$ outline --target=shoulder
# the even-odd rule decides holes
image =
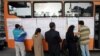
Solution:
[[[18,29],[14,29],[13,32],[14,33],[19,32],[19,30]]]
[[[33,35],[32,38],[33,39],[37,36],[35,35]]]
[[[54,31],[58,34],[60,33],[58,31]]]
[[[44,37],[41,33],[40,36],[41,38],[45,38]]]
[[[51,31],[46,31],[45,34],[49,33]]]
[[[90,29],[86,26],[83,26],[83,28],[82,26],[80,30],[81,34],[85,33],[83,34],[90,33]]]
[[[55,31],[56,33],[60,33],[56,30]]]
[[[15,30],[16,29],[13,29],[13,33]]]
[[[84,26],[85,31],[86,30],[89,30],[89,27],[88,26]]]
[[[13,31],[16,31],[18,29],[13,29]]]
[[[88,29],[90,28],[86,26],[82,26],[80,29],[81,30]]]

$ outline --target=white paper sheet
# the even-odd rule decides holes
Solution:
[[[70,25],[74,25],[75,27],[74,32],[78,32],[78,18],[74,17],[70,17],[72,18],[68,18],[68,28]]]
[[[15,24],[19,24],[23,26],[24,30],[27,32],[27,36],[26,39],[32,39],[32,37],[35,31],[36,27],[36,19],[35,18],[33,19],[34,18],[26,19],[17,19],[19,18],[14,19],[10,18],[12,19],[8,19],[7,22],[8,33],[9,39],[14,39],[13,33],[14,27],[15,29]]]
[[[30,19],[23,19],[21,20],[21,24],[26,32],[27,32],[27,36],[26,39],[32,39],[33,34],[35,33],[36,27],[36,19],[34,18]]]
[[[49,28],[49,23],[51,22],[51,18],[37,18],[37,27],[41,27],[39,28],[44,27]]]
[[[56,26],[56,30],[59,31],[61,38],[64,39],[65,37],[65,35],[69,26],[71,25],[75,25],[76,27],[75,28],[75,32],[78,32],[78,18],[74,18],[74,17],[69,18],[61,17],[62,18],[58,17],[60,18],[37,18],[23,19],[16,18],[16,19],[11,18],[7,19],[7,27],[9,39],[14,39],[13,34],[13,29],[15,28],[15,24],[19,24],[23,26],[24,30],[27,32],[27,36],[26,39],[32,39],[32,37],[37,27],[38,29],[38,27],[41,28],[41,33],[44,35],[47,30],[48,32],[49,28],[50,30],[49,25],[51,21],[54,22],[55,22]],[[91,32],[90,35],[90,36],[94,37],[94,18],[92,17],[80,17],[79,20],[83,20],[85,23],[85,25],[89,27]]]
[[[17,18],[19,19],[9,18],[8,17],[7,23],[7,27],[9,39],[14,39],[13,32],[14,27],[15,29],[15,24],[21,24],[21,19]]]
[[[49,27],[50,21],[51,23],[51,18],[37,18],[37,28],[41,28],[41,32],[43,35],[44,37],[45,32],[49,30],[50,28]]]
[[[60,35],[60,36],[63,40],[65,38],[65,34],[67,29],[67,19],[64,17],[60,17],[62,18],[52,18],[52,22],[55,22],[56,26],[56,30],[59,31]]]

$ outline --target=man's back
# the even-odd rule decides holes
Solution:
[[[50,30],[45,33],[45,39],[48,44],[48,48],[50,56],[60,56],[60,45],[61,39],[58,31],[55,31],[56,26],[54,22],[52,22],[49,24]]]
[[[56,31],[53,29],[50,30],[45,33],[46,42],[47,40],[48,44],[59,44],[61,41],[61,39],[58,31]]]

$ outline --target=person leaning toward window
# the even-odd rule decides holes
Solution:
[[[34,52],[35,56],[44,56],[43,50],[43,46],[42,42],[43,36],[41,33],[41,29],[39,28],[37,28],[34,35],[33,34],[32,40],[33,38],[34,48]]]
[[[86,26],[84,25],[84,21],[79,21],[79,29],[80,41],[79,40],[80,44],[80,47],[82,52],[82,56],[90,56],[89,49],[88,50],[89,39],[90,41],[89,37],[90,33],[90,29]]]
[[[13,31],[14,38],[15,44],[16,56],[25,56],[26,52],[25,54],[25,48],[24,44],[25,38],[27,35],[27,34],[23,29],[22,31],[22,26],[18,25],[20,24],[15,24],[15,29]],[[20,53],[21,51],[21,55]]]
[[[77,45],[78,44],[76,44],[78,39],[77,38],[75,34],[74,35],[74,30],[75,26],[74,25],[70,25],[67,32],[66,33],[66,37],[67,47],[69,52],[69,56],[78,56]]]

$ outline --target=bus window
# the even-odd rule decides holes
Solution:
[[[46,15],[46,17],[50,16],[48,17],[52,16],[57,17],[62,15],[61,10],[62,12],[62,6],[61,2],[34,2],[34,17],[45,17]]]
[[[8,2],[9,14],[18,16],[19,17],[25,18],[30,17],[32,16],[31,9],[31,3],[29,2]]]
[[[91,2],[65,2],[65,16],[70,16],[68,17],[72,16],[76,16],[85,17],[89,17],[93,16],[93,3]]]

